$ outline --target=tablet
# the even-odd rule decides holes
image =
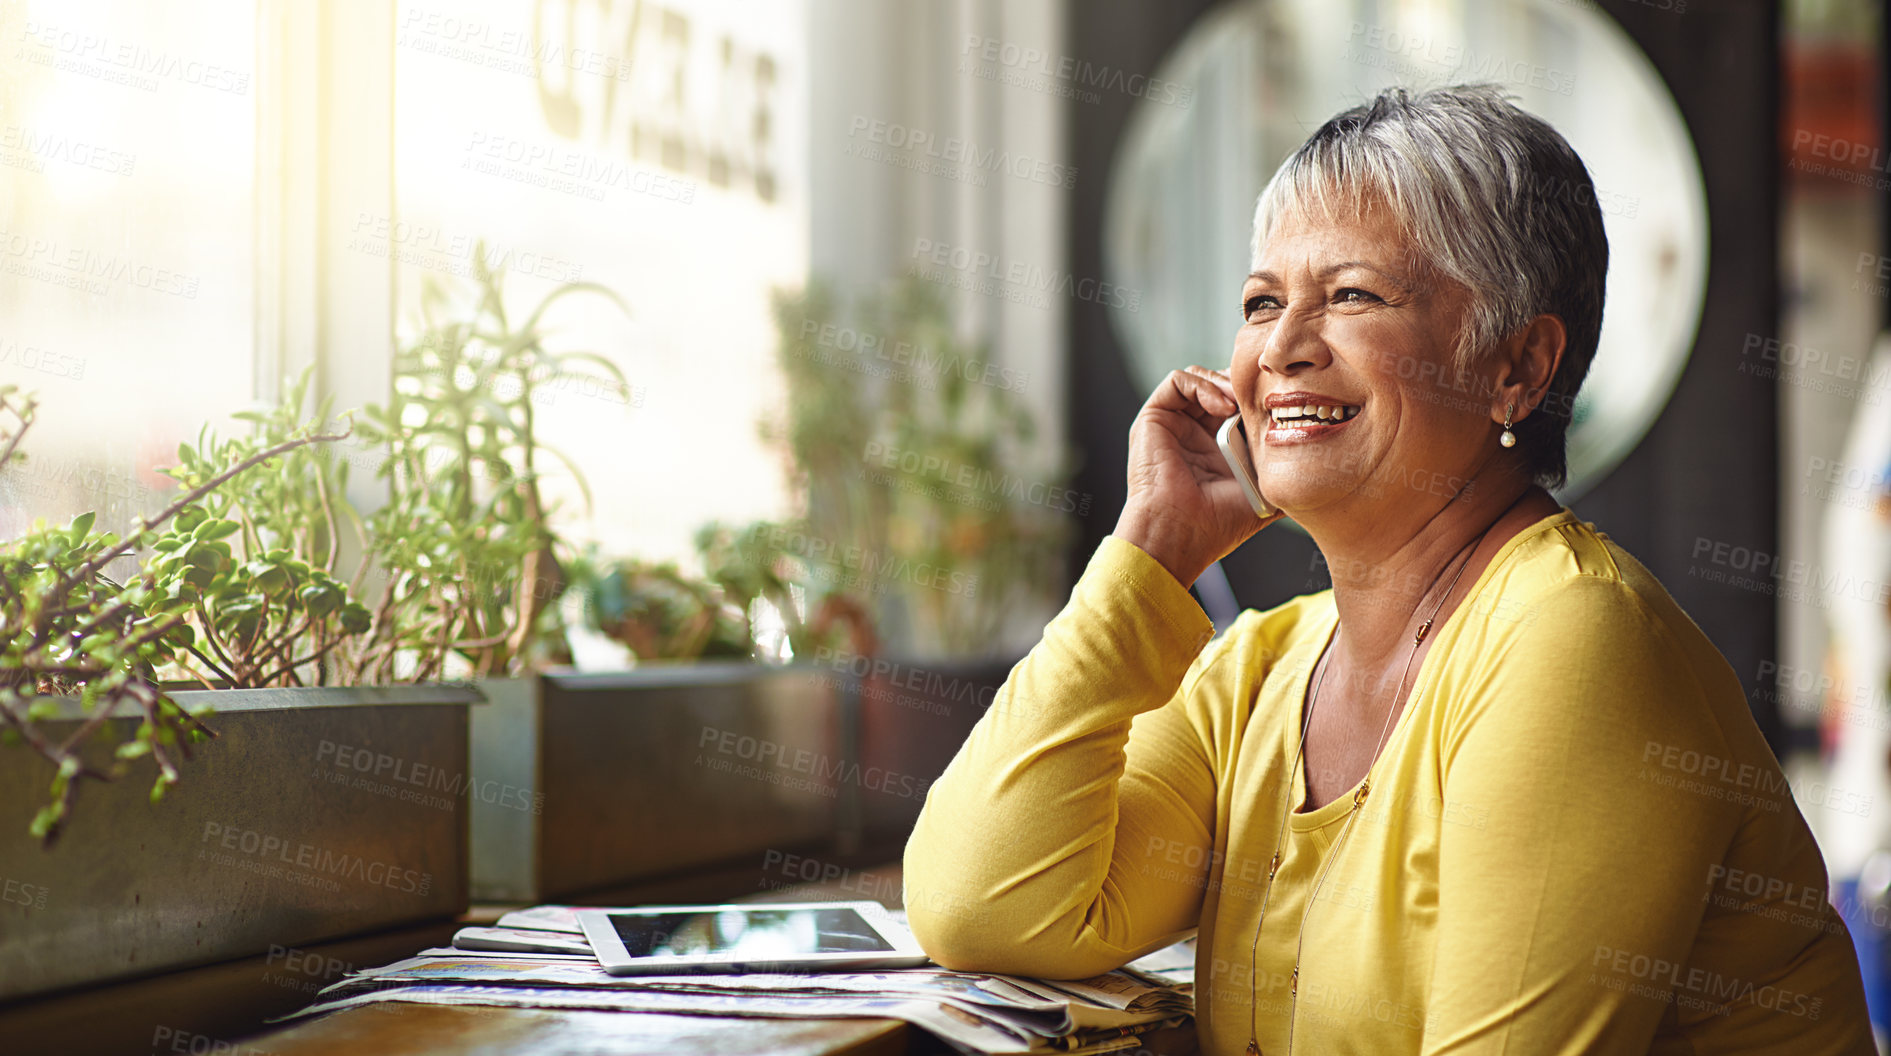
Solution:
[[[781,972],[922,967],[928,960],[908,931],[877,902],[841,902],[666,906],[576,911],[576,918],[604,970],[615,975],[658,974],[693,972]]]

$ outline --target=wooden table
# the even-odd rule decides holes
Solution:
[[[458,926],[493,923],[506,907],[476,907],[465,916],[247,957],[0,1004],[0,1052],[8,1056],[266,1056],[279,1050],[460,1053],[537,1049],[547,1052],[875,1053],[936,1051],[929,1035],[892,1020],[779,1020],[665,1016],[613,1012],[386,1005],[347,1011],[270,1031],[262,1023],[306,1006],[341,971],[391,963],[426,948],[447,946]],[[603,896],[604,903],[627,905],[704,901],[769,901],[793,899],[855,899],[899,893],[898,870],[868,869],[849,872],[854,885],[800,886],[758,892],[752,865],[637,885]],[[388,1044],[359,1046],[359,1032],[370,1029],[387,1034]],[[879,848],[856,860],[862,863],[883,862],[898,849]],[[478,1024],[476,1029],[454,1030],[454,1023]],[[599,1043],[577,1040],[619,1034]]]
[[[717,1056],[904,1056],[916,1052],[951,1051],[902,1021],[885,1019],[807,1019],[710,1017],[633,1012],[404,1004],[387,1002],[343,1010],[248,1040],[233,1056],[301,1056],[347,1052],[377,1053],[381,1056],[481,1056],[523,1053],[583,1053],[587,1056],[676,1056],[699,1053]],[[849,885],[805,883],[735,899],[744,902],[808,901],[861,899],[863,889],[879,893],[900,891],[898,864],[852,874]],[[470,915],[486,923],[498,915],[496,907]]]
[[[524,1053],[582,1053],[586,1056],[761,1056],[906,1056],[917,1033],[901,1021],[878,1019],[836,1020],[733,1018],[585,1010],[560,1010],[381,1003],[344,1010],[237,1045],[238,1056],[330,1056],[337,1053],[372,1053],[382,1056],[511,1056]]]
[[[326,1056],[333,1053],[373,1053],[379,1056],[496,1056],[523,1053],[582,1053],[588,1056],[927,1056],[955,1051],[930,1035],[899,1020],[746,1018],[677,1015],[637,1012],[427,1005],[386,1002],[342,1010],[237,1043],[228,1056]],[[737,899],[746,902],[860,900],[868,890],[877,894],[900,892],[898,864],[851,874],[846,884],[801,884]],[[1143,1047],[1124,1056],[1186,1056],[1196,1050],[1193,1026],[1147,1035]],[[498,908],[472,914],[477,922],[491,922]]]

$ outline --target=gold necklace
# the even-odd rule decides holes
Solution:
[[[1320,890],[1346,843],[1354,823],[1370,793],[1372,768],[1376,766],[1394,717],[1400,712],[1399,699],[1417,651],[1484,539],[1508,511],[1508,507],[1472,543],[1451,582],[1426,619],[1417,628],[1381,734],[1364,778],[1355,793],[1341,833],[1320,871],[1304,907],[1296,939],[1294,966],[1290,978],[1290,994],[1288,1052],[1291,1056],[1297,1007],[1297,983],[1304,942],[1305,923]],[[1308,698],[1299,741],[1285,785],[1286,806],[1281,819],[1250,955],[1250,981],[1254,981],[1259,940],[1266,916],[1273,882],[1280,865],[1287,823],[1292,813],[1292,788],[1299,773],[1311,720],[1331,660],[1323,651],[1318,674]],[[1250,1001],[1250,1039],[1245,1056],[1263,1056],[1258,1043],[1258,1002]],[[1427,588],[1435,585],[1443,569]],[[1337,624],[1332,640],[1337,641]]]

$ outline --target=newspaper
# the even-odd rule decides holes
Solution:
[[[1049,980],[928,968],[883,971],[612,976],[598,965],[575,922],[571,907],[542,906],[506,914],[491,928],[461,928],[451,949],[431,949],[400,962],[354,973],[322,990],[317,1002],[289,1019],[382,1001],[523,1007],[605,1009],[733,1016],[833,1018],[899,1018],[936,1035],[963,1052],[980,1054],[1107,1053],[1139,1048],[1142,1034],[1190,1022],[1195,941],[1191,938],[1110,973],[1082,980]]]
[[[1191,937],[1147,955],[1125,966],[1122,971],[1141,978],[1153,985],[1177,989],[1183,992],[1192,993],[1195,977],[1197,950],[1197,937]]]
[[[289,1019],[382,1001],[456,1005],[643,1011],[752,1017],[897,1018],[931,1032],[962,1052],[995,1056],[1027,1056],[1044,1052],[1083,1056],[1137,1049],[1142,1033],[1186,1024],[1188,1016],[1175,1016],[1113,1031],[1096,1031],[1057,1036],[1021,1032],[987,1014],[988,1009],[969,1009],[951,1002],[894,996],[801,999],[790,993],[675,994],[662,991],[600,990],[484,985],[427,985],[358,994],[324,1002]]]
[[[338,997],[405,985],[434,984],[487,984],[723,995],[778,992],[803,997],[870,995],[900,995],[991,1009],[995,1017],[1016,1022],[1025,1030],[1059,1035],[1090,1028],[1118,1028],[1191,1011],[1191,1001],[1175,990],[1148,986],[1123,973],[1113,973],[1084,980],[1050,982],[1003,975],[953,972],[940,969],[905,969],[874,972],[747,973],[622,976],[608,974],[594,959],[565,957],[478,957],[422,955],[380,968],[362,970],[322,990],[320,997]]]

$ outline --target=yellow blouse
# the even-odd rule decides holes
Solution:
[[[1018,665],[928,799],[905,854],[906,905],[914,932],[933,958],[949,968],[1072,978],[1106,971],[1200,929],[1196,1000],[1203,1053],[1242,1054],[1254,1020],[1263,1053],[1396,1053],[1873,1053],[1859,972],[1847,930],[1827,901],[1823,861],[1729,665],[1647,569],[1566,508],[1507,541],[1436,636],[1371,775],[1371,793],[1346,834],[1354,794],[1291,818],[1257,948],[1256,927],[1285,804],[1305,802],[1304,774],[1288,783],[1310,670],[1338,623],[1330,590],[1243,615],[1221,638],[1181,584],[1134,544],[1107,537],[1040,643]]]

